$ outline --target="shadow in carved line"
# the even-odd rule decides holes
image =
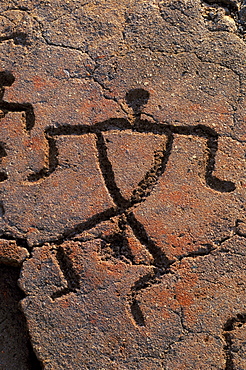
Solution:
[[[0,264],[0,368],[4,369],[41,370],[42,368],[32,348],[28,332],[27,324],[24,316],[19,307],[19,301],[25,297],[18,286],[17,282],[19,277],[20,271],[18,267],[7,266]]]

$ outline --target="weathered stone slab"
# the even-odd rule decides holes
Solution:
[[[246,164],[245,80],[246,76],[245,21],[245,1],[229,0],[106,1],[102,0],[76,1],[2,0],[0,6],[0,259],[2,293],[14,297],[1,303],[0,324],[5,321],[6,327],[0,327],[0,366],[7,370],[17,366],[22,369],[144,369],[195,369],[237,370],[245,368],[245,328]],[[20,299],[36,358],[28,348],[29,336],[24,320],[20,326],[13,317],[21,315],[16,305]],[[22,266],[19,281],[23,296],[16,286],[18,271],[13,266]]]

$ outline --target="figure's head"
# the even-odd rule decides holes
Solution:
[[[139,89],[133,89],[127,92],[125,97],[127,105],[133,109],[135,115],[136,115],[140,114],[143,106],[147,104],[148,100],[150,95],[148,91],[141,88],[137,88]]]
[[[0,87],[6,86],[10,86],[14,83],[15,79],[15,78],[11,72],[7,71],[1,71],[0,74]]]

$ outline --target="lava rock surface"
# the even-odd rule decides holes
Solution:
[[[245,296],[246,280],[246,115],[246,30],[246,1],[146,0],[95,0],[81,1],[2,0],[0,6],[0,280],[0,369],[92,369],[245,370],[246,300]]]

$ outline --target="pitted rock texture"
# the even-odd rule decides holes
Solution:
[[[0,264],[21,266],[19,284],[25,297],[16,292],[15,302],[20,301],[26,319],[35,356],[24,348],[18,358],[19,368],[70,369],[196,369],[237,370],[245,368],[245,332],[246,162],[245,82],[246,78],[245,19],[245,1],[229,0],[170,0],[76,1],[2,0],[0,8]],[[13,344],[13,353],[18,351],[20,341],[29,342],[24,323]],[[0,358],[0,362],[8,370],[7,356]],[[9,310],[15,313],[13,304],[9,300]],[[4,267],[11,276],[13,267]]]

